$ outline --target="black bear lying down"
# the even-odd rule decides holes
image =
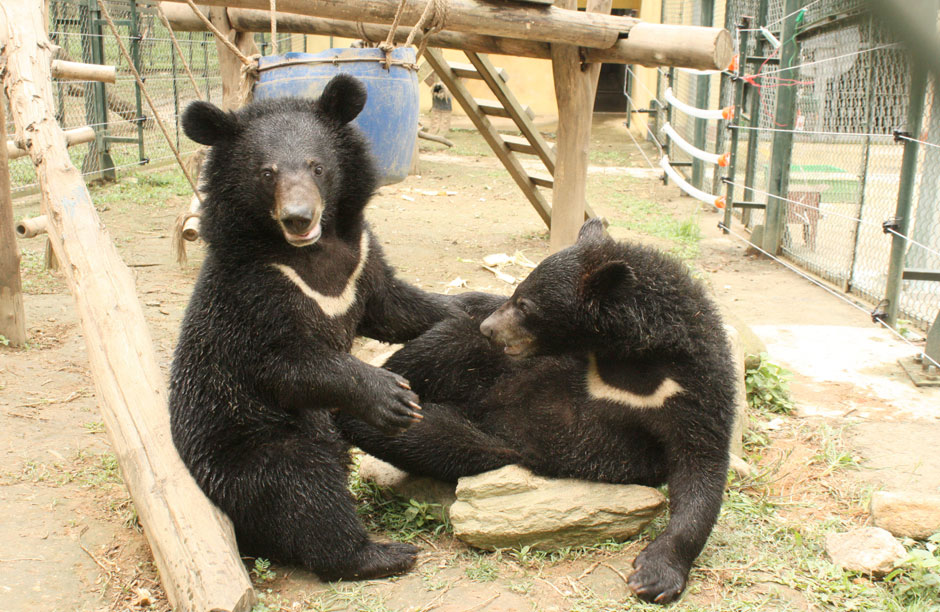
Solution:
[[[350,441],[372,454],[412,473],[450,481],[517,462],[543,476],[656,486],[669,483],[671,518],[665,530],[636,558],[629,586],[643,599],[664,603],[675,599],[684,589],[690,567],[708,539],[720,508],[727,471],[730,433],[734,416],[734,375],[726,336],[715,308],[681,263],[648,248],[614,242],[605,235],[601,220],[590,220],[582,227],[577,244],[545,259],[508,299],[476,292],[457,296],[468,314],[443,321],[393,355],[384,366],[409,379],[422,400],[424,418],[401,435],[389,436],[358,420],[339,415],[338,423]]]
[[[414,564],[416,549],[408,544],[371,542],[360,523],[347,485],[348,445],[337,432],[330,412],[341,412],[363,419],[385,433],[399,431],[419,418],[417,397],[402,376],[366,364],[348,354],[355,335],[364,335],[393,343],[413,339],[438,321],[459,312],[450,299],[426,294],[396,279],[363,218],[363,209],[376,187],[376,172],[364,139],[349,123],[365,104],[365,88],[352,77],[335,77],[317,102],[295,99],[261,102],[228,114],[202,101],[189,105],[182,119],[185,132],[193,140],[211,147],[203,177],[207,197],[202,210],[201,229],[209,248],[184,320],[172,367],[169,399],[173,440],[186,465],[208,497],[231,517],[243,552],[301,564],[325,579],[372,578],[403,572]]]

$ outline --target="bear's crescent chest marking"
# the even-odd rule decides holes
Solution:
[[[651,409],[662,407],[668,399],[684,391],[683,387],[671,378],[665,378],[652,393],[645,395],[637,394],[606,383],[602,378],[598,370],[596,357],[592,352],[588,357],[587,382],[588,395],[594,399],[612,401],[632,408]]]
[[[343,291],[338,296],[330,296],[319,292],[309,286],[292,267],[284,264],[271,264],[296,286],[300,289],[303,294],[314,301],[325,315],[331,318],[335,318],[346,314],[355,302],[357,297],[357,283],[367,263],[369,251],[369,237],[367,233],[363,232],[360,244],[359,260],[356,267],[348,279]]]

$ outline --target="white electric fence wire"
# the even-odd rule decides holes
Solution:
[[[820,210],[817,206],[794,200],[752,187],[748,187],[743,184],[735,182],[726,178],[722,181],[741,188],[798,206],[809,209]],[[851,221],[864,225],[879,227],[882,226],[878,223],[851,216],[842,214],[828,210],[824,211],[820,211],[823,215],[842,218]]]
[[[775,70],[763,72],[745,76],[746,79],[755,78],[761,78],[779,73],[817,64],[824,63],[855,56],[880,50],[900,46],[900,43],[890,43],[841,55],[800,64],[786,68],[780,68]]]
[[[940,148],[940,145],[933,143],[913,138],[904,134],[898,134],[898,138],[909,141],[916,142],[920,144],[936,148]]]
[[[733,124],[728,126],[731,129],[778,132],[792,133],[796,135],[817,135],[847,137],[872,137],[876,138],[881,137],[893,138],[894,134],[886,133],[831,132],[823,131],[808,131],[796,129],[787,129],[763,127],[759,127],[736,125]]]
[[[900,233],[890,227],[886,227],[885,231],[901,238],[912,244],[917,246],[921,248],[926,251],[938,256],[940,256],[940,252],[926,245]]]
[[[862,312],[870,314],[866,309],[826,285],[820,281],[808,275],[792,265],[764,250],[749,240],[745,237],[738,234],[727,227],[723,223],[719,223],[719,227],[724,231],[745,243],[771,259],[787,268],[803,278],[820,287],[832,295]],[[923,349],[909,340],[882,320],[878,319],[877,322],[890,331],[900,339],[913,348],[926,359],[938,367],[940,367],[940,363],[923,353]]]
[[[769,28],[769,27],[786,20],[788,18],[799,13],[801,11],[806,10],[812,6],[822,1],[823,0],[813,0],[813,1],[797,10],[790,13],[767,24],[765,27]]]

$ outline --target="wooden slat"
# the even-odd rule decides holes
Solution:
[[[529,178],[531,182],[540,187],[552,189],[554,185],[554,181],[552,177],[548,176],[538,175],[530,175]]]
[[[506,118],[512,118],[512,114],[497,101],[481,99],[477,99],[476,101],[484,113],[491,116],[496,116]],[[534,118],[535,114],[530,107],[526,106],[521,109],[530,119]]]
[[[534,149],[534,153],[539,157],[550,174],[554,175],[555,169],[555,156],[550,146],[542,136],[530,117],[503,81],[498,76],[497,70],[485,55],[471,52],[465,52],[468,58],[486,83],[493,92],[501,106],[506,109],[524,137]]]
[[[484,78],[472,64],[466,63],[449,62],[450,67],[459,78],[477,79],[479,80]],[[503,82],[507,82],[509,78],[508,72],[502,68],[495,68],[497,74]]]
[[[536,155],[537,152],[534,146],[525,138],[503,134],[500,136],[510,151],[532,155]]]
[[[439,49],[428,48],[425,56],[445,85],[470,118],[473,123],[495,153],[545,223],[550,227],[551,221],[551,206],[535,187],[519,161],[505,145],[503,138],[484,115],[466,87],[450,68]]]

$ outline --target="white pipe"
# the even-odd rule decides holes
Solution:
[[[712,195],[698,189],[687,182],[684,177],[671,166],[668,157],[664,155],[661,159],[660,165],[669,177],[687,194],[696,199],[719,208],[725,208],[725,197]]]
[[[710,153],[700,149],[689,143],[680,135],[676,131],[667,121],[662,128],[664,133],[681,149],[693,157],[708,163],[717,165],[724,168],[728,165],[729,157],[728,153],[720,154]]]
[[[733,107],[728,107],[724,109],[710,110],[712,109],[700,109],[689,105],[681,101],[675,97],[671,88],[667,88],[664,95],[667,102],[676,108],[691,116],[703,119],[730,120],[733,111]]]

